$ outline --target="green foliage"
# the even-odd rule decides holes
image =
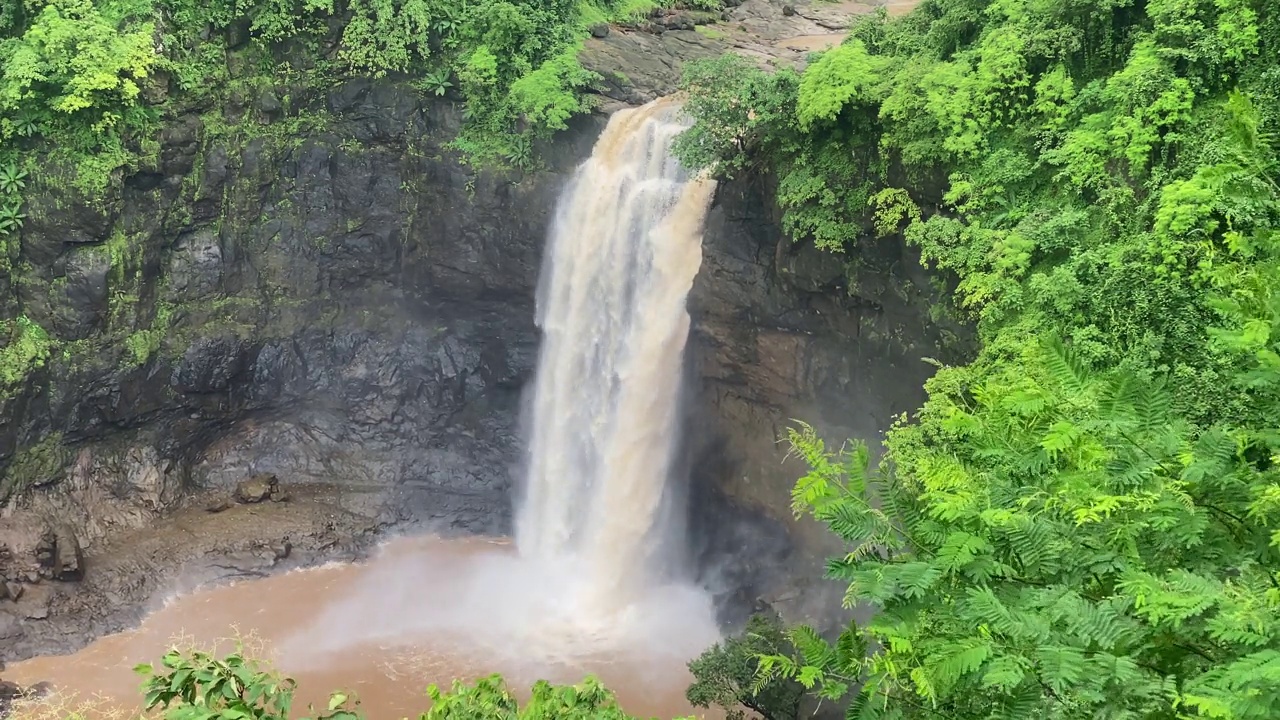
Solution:
[[[318,84],[345,75],[407,74],[415,86],[438,97],[456,88],[468,105],[467,122],[456,146],[477,162],[502,162],[518,145],[563,129],[569,116],[589,108],[582,90],[595,80],[575,59],[589,23],[632,15],[643,8],[629,0],[391,0],[337,4],[330,0],[41,0],[6,4],[0,12],[0,157],[9,158],[43,148],[74,171],[69,180],[92,196],[119,180],[119,171],[145,161],[140,151],[166,112],[196,103],[219,105],[231,92],[259,92],[287,77],[303,73]],[[229,47],[227,38],[247,31],[251,47]],[[10,202],[1,204],[10,220],[17,211]],[[171,76],[178,91],[170,96],[164,89]]]
[[[296,684],[292,679],[282,677],[239,652],[231,653],[223,659],[197,649],[186,653],[171,649],[164,657],[159,672],[150,664],[137,665],[135,672],[144,677],[144,711],[160,709],[165,720],[285,720],[290,716]],[[316,720],[356,720],[359,716],[350,709],[345,695],[333,694],[326,712],[316,715]]]
[[[220,658],[202,651],[179,652],[173,649],[163,657],[161,670],[145,664],[134,669],[144,677],[144,710],[161,710],[164,720],[288,720],[297,684],[238,652]],[[426,690],[432,705],[418,720],[634,720],[618,707],[613,694],[591,676],[577,686],[557,686],[542,680],[533,685],[530,700],[521,705],[498,675],[490,675],[471,684],[455,681],[448,693],[431,684]],[[362,717],[353,700],[344,693],[334,693],[323,711],[309,710],[314,720],[358,720]]]
[[[793,123],[793,99],[798,87],[799,77],[791,70],[769,75],[744,58],[730,54],[709,60],[686,64],[681,87],[688,94],[684,110],[698,121],[677,139],[676,152],[686,166],[697,168],[707,167],[722,175],[730,175],[748,166],[748,162],[761,165],[774,159],[775,149],[763,143],[787,135]]]
[[[581,47],[576,44],[548,60],[535,70],[514,81],[510,87],[510,100],[514,110],[524,121],[536,127],[551,130],[565,129],[568,118],[589,108],[580,95],[580,91],[597,77],[584,69],[576,59]]]
[[[831,455],[807,427],[792,433],[792,444],[812,467],[796,488],[797,508],[809,509],[848,544],[848,553],[828,563],[829,575],[848,584],[846,602],[873,604],[881,611],[866,627],[850,626],[833,648],[821,643],[797,657],[766,658],[762,677],[794,677],[826,697],[841,698],[858,677],[867,679],[855,695],[853,717],[1045,717],[1183,717],[1264,718],[1280,703],[1280,679],[1274,674],[1280,646],[1280,535],[1277,524],[1275,451],[1255,428],[1218,426],[1196,432],[1176,415],[1163,380],[1143,380],[1123,371],[1098,372],[1060,341],[1027,348],[1023,357],[991,368],[947,368],[929,383],[930,399],[918,424],[897,426],[890,438],[891,471],[870,473],[865,449]],[[872,655],[840,652],[840,648],[879,645]]]
[[[577,686],[557,686],[545,681],[534,682],[530,700],[521,706],[505,686],[501,676],[491,675],[471,684],[455,681],[450,692],[444,692],[434,685],[428,688],[427,693],[432,702],[430,709],[419,720],[632,720],[618,706],[612,693],[591,676]]]
[[[753,711],[764,720],[794,720],[798,715],[802,689],[798,683],[788,678],[774,677],[757,688],[755,681],[759,668],[759,657],[777,655],[790,652],[791,648],[776,617],[756,615],[751,618],[743,632],[711,647],[698,658],[689,663],[689,669],[695,680],[686,693],[688,700],[696,707],[708,708],[714,705],[725,709],[727,720],[742,720],[745,716],[743,708]]]
[[[54,0],[24,4],[21,23],[15,18],[0,37],[0,147],[11,148],[15,142],[41,136],[51,142],[57,154],[82,167],[80,182],[97,190],[106,184],[109,173],[131,158],[121,145],[121,133],[146,125],[150,115],[140,101],[144,83],[164,62],[155,45],[156,30],[152,20],[135,15],[128,3],[96,3],[91,0]],[[119,161],[105,165],[87,160],[113,158]]]
[[[47,332],[40,326],[25,316],[20,316],[14,321],[0,321],[0,337],[6,338],[7,342],[0,350],[0,397],[8,396],[16,390],[16,386],[28,377],[30,373],[43,366],[49,355],[53,344]]]
[[[801,129],[810,130],[815,123],[834,121],[845,106],[866,101],[868,93],[872,91],[883,69],[884,58],[869,55],[862,41],[854,39],[827,52],[804,73],[799,86],[796,103],[796,115]]]
[[[11,495],[29,487],[42,485],[57,480],[70,460],[68,449],[63,443],[63,434],[55,432],[46,435],[40,442],[18,450],[0,477],[0,504],[5,503]]]
[[[121,113],[136,101],[140,92],[139,82],[148,75],[157,60],[152,38],[155,27],[149,22],[125,31],[119,31],[120,18],[110,16],[89,0],[55,0],[39,4],[40,10],[22,35],[5,41],[0,47],[4,81],[0,89],[0,110],[5,116],[0,128],[8,138],[15,129],[17,115],[45,115],[50,123],[88,111],[94,116],[88,127],[95,132],[105,132],[113,129],[121,119]]]
[[[4,240],[9,237],[15,237],[20,230],[27,215],[22,211],[23,199],[22,192],[26,186],[27,172],[13,161],[0,166],[0,268],[7,271],[11,269],[8,245]]]
[[[927,404],[891,429],[882,466],[872,470],[865,447],[832,453],[803,425],[791,441],[812,470],[796,484],[795,507],[824,521],[848,546],[827,568],[847,589],[846,601],[879,609],[866,627],[852,626],[832,645],[802,628],[791,632],[796,651],[763,659],[759,681],[791,677],[825,699],[852,698],[849,718],[1115,718],[1273,718],[1280,701],[1280,235],[1280,15],[1275,4],[1258,1],[929,0],[904,19],[870,18],[798,77],[741,67],[716,87],[705,64],[685,76],[695,127],[683,138],[685,161],[724,173],[765,163],[776,172],[788,229],[796,239],[856,254],[863,239],[901,233],[938,272],[956,280],[955,304],[976,322],[983,349],[968,365],[942,368],[927,384]],[[734,102],[771,87],[767,123]]]

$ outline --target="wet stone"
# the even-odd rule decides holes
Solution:
[[[274,474],[266,473],[261,473],[252,476],[238,483],[235,489],[234,496],[237,502],[248,504],[259,503],[268,500],[277,501],[283,501],[285,497],[280,487],[278,479]]]

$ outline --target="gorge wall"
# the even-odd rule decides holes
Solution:
[[[392,81],[353,80],[335,88],[269,87],[226,108],[193,110],[164,128],[154,166],[132,174],[104,201],[92,201],[51,173],[36,180],[12,270],[0,278],[0,309],[7,318],[26,317],[51,333],[43,366],[0,396],[0,548],[6,600],[0,600],[0,658],[65,649],[132,622],[159,589],[355,554],[388,528],[503,534],[511,531],[512,472],[520,457],[521,392],[533,372],[538,341],[533,306],[539,263],[556,195],[604,126],[601,114],[581,118],[542,152],[548,168],[532,174],[475,172],[444,148],[461,119],[461,108]],[[886,241],[850,266],[781,237],[767,176],[722,183],[705,234],[703,264],[691,297],[688,467],[695,566],[731,609],[768,601],[790,619],[828,618],[840,590],[819,581],[823,558],[833,549],[824,528],[790,518],[788,492],[801,469],[778,442],[792,417],[814,423],[829,439],[878,438],[895,414],[918,407],[929,368],[920,358],[941,355],[950,335],[929,320],[928,280],[901,243]],[[229,508],[223,500],[238,481],[260,472],[276,475],[291,501]],[[663,42],[703,43],[698,33],[681,31]]]

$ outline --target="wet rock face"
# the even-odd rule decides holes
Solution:
[[[811,519],[795,520],[790,511],[790,490],[806,468],[788,453],[787,432],[798,420],[812,425],[834,450],[850,439],[862,439],[875,449],[896,415],[916,409],[924,399],[922,385],[934,369],[924,358],[949,359],[964,351],[964,329],[939,325],[929,319],[928,307],[936,299],[918,259],[896,238],[877,243],[860,241],[853,271],[837,258],[782,236],[769,177],[752,177],[721,185],[707,223],[702,265],[690,298],[692,325],[688,361],[696,389],[689,425],[695,429],[688,452],[695,499],[692,515],[693,538],[707,582],[741,609],[763,600],[790,621],[825,625],[840,617],[841,586],[822,578],[826,558],[842,551],[834,535]]]
[[[4,307],[47,328],[59,343],[81,342],[78,354],[55,354],[27,386],[0,398],[0,466],[8,475],[0,491],[20,490],[15,508],[45,518],[67,513],[88,549],[118,530],[145,526],[192,487],[230,486],[249,475],[274,472],[284,483],[329,483],[349,488],[376,515],[403,520],[417,506],[452,506],[459,511],[427,516],[476,533],[505,531],[520,389],[532,371],[537,339],[532,307],[543,237],[559,186],[590,144],[550,148],[553,170],[532,176],[475,174],[442,150],[460,121],[456,107],[426,101],[409,88],[356,80],[313,98],[312,108],[331,119],[326,132],[294,140],[269,135],[228,145],[203,141],[198,118],[180,118],[163,132],[159,166],[129,181],[103,208],[77,198],[69,185],[50,182],[22,240],[23,279]],[[581,135],[591,139],[595,120],[587,120]]]
[[[600,119],[587,118],[567,142],[548,148],[550,170],[532,175],[475,173],[440,146],[454,137],[461,109],[394,84],[356,80],[296,103],[326,116],[325,131],[295,139],[258,126],[261,135],[226,144],[207,140],[197,117],[179,118],[162,132],[158,166],[127,179],[118,194],[99,206],[77,198],[71,184],[49,181],[22,237],[21,282],[0,282],[0,307],[5,317],[28,316],[70,352],[56,352],[21,388],[0,394],[0,545],[12,550],[0,573],[27,597],[0,601],[19,621],[24,653],[63,648],[128,620],[114,609],[147,600],[188,557],[161,547],[147,561],[98,562],[175,511],[231,498],[238,483],[251,476],[272,475],[291,497],[326,487],[325,505],[299,504],[295,542],[304,558],[333,553],[326,531],[334,507],[351,514],[347,537],[398,524],[445,531],[502,534],[509,530],[513,471],[519,460],[520,390],[533,371],[537,341],[533,305],[542,245],[559,188],[598,135]],[[181,540],[197,550],[220,551],[197,538]],[[80,595],[58,583],[82,578]],[[52,598],[36,597],[56,584]]]

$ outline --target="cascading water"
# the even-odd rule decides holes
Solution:
[[[535,385],[525,500],[518,515],[517,542],[521,555],[545,562],[574,562],[596,612],[626,605],[643,585],[659,581],[657,552],[670,513],[663,510],[678,430],[678,408],[682,358],[690,324],[685,302],[701,263],[701,230],[715,182],[686,174],[670,152],[673,141],[684,128],[678,104],[666,99],[614,114],[594,150],[563,193],[544,262],[538,300],[538,322],[544,332]]]

